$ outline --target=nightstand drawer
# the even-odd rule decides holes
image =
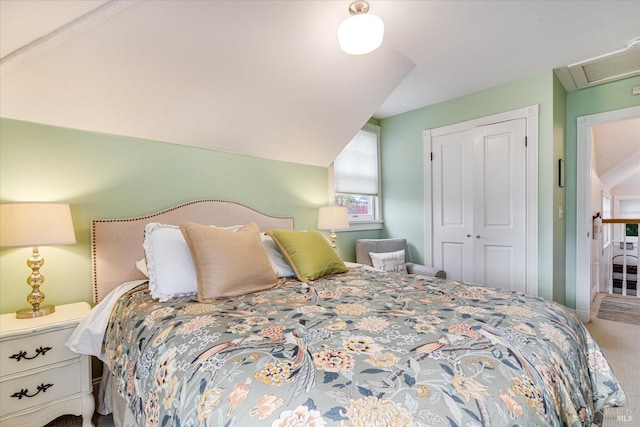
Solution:
[[[0,314],[0,426],[25,426],[36,427],[44,425],[63,414],[83,415],[83,426],[89,426],[94,412],[94,400],[92,392],[90,356],[75,353],[66,347],[65,343],[78,324],[90,311],[90,305],[85,302],[59,305],[52,314],[28,319],[18,319],[14,313]]]
[[[27,335],[3,341],[0,346],[0,375],[1,377],[72,359],[80,357],[79,355],[73,352],[64,345],[74,328],[67,328],[51,331],[47,331],[43,333]]]
[[[81,367],[80,361],[38,372],[0,382],[0,416],[2,416],[38,405],[44,404],[57,399],[82,392],[80,371]]]

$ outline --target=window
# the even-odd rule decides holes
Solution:
[[[620,196],[617,196],[619,200],[619,218],[640,218],[640,197],[633,195],[624,195]],[[629,223],[625,225],[623,233],[627,236],[627,242],[638,242],[638,224]]]
[[[350,223],[380,222],[381,218],[379,202],[380,193],[379,164],[379,127],[368,123],[348,144],[333,162],[333,195],[336,205],[347,207]]]

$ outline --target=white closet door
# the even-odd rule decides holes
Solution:
[[[526,290],[526,149],[525,145],[526,119],[518,119],[432,138],[433,161],[432,174],[434,264],[442,267],[451,279],[522,291]]]
[[[460,281],[474,281],[474,269],[473,240],[468,237],[473,231],[473,178],[472,171],[474,159],[472,147],[473,135],[472,131],[465,131],[432,138],[433,163],[432,168],[432,181],[433,213],[434,265],[440,266],[447,274],[447,278]]]
[[[474,167],[473,192],[474,228],[473,232],[474,246],[474,281],[504,289],[526,291],[526,172],[525,119],[519,119],[474,129]]]

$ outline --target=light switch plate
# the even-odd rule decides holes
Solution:
[[[633,87],[632,92],[633,95],[639,95],[640,93],[640,86],[635,86],[637,87]]]

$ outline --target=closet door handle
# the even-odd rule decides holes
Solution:
[[[466,237],[471,237],[471,234],[467,234]]]
[[[481,237],[481,236],[479,234],[475,236],[477,240],[478,239]]]

